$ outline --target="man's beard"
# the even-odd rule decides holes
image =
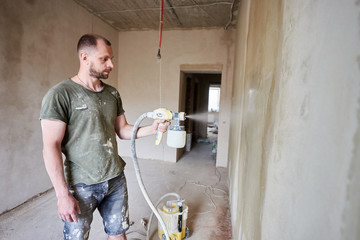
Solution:
[[[95,69],[93,65],[93,63],[91,63],[90,68],[90,74],[92,77],[96,77],[98,79],[108,79],[109,74],[105,75],[102,73],[105,71],[100,72],[96,70]],[[106,69],[106,71],[110,73],[111,69]]]

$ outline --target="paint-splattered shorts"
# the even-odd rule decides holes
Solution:
[[[119,176],[107,181],[98,184],[90,185],[82,184],[84,183],[77,184],[69,189],[71,193],[79,202],[81,212],[78,216],[78,223],[64,221],[64,239],[80,240],[84,240],[88,239],[90,229],[90,225],[93,219],[93,213],[97,207],[102,217],[105,231],[108,235],[118,235],[124,233],[129,227],[128,200],[128,195],[126,181],[124,173],[123,171]]]

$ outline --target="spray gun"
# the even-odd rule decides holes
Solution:
[[[168,130],[167,145],[170,147],[179,148],[183,148],[185,145],[186,134],[184,126],[180,126],[180,121],[184,121],[185,119],[185,114],[184,112],[174,113],[164,108],[161,108],[157,109],[152,112],[147,113],[147,118],[159,119],[163,120],[168,121],[174,120],[174,122],[170,127],[169,132]],[[164,133],[159,131],[159,128],[156,135],[156,140],[154,144],[159,145],[162,139],[163,134]],[[164,125],[164,123],[160,123],[160,125]]]

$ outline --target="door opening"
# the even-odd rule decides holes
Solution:
[[[182,72],[181,75],[180,110],[185,112],[187,114],[187,118],[185,122],[185,128],[187,132],[187,142],[185,148],[187,152],[191,151],[196,144],[206,144],[209,146],[205,148],[216,160],[218,130],[220,106],[221,73],[217,72],[211,73],[202,73]]]

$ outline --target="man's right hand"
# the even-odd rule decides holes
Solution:
[[[68,194],[60,197],[59,195],[58,200],[58,211],[59,217],[65,221],[70,222],[78,222],[77,214],[81,214],[81,213],[78,201],[69,193]]]

